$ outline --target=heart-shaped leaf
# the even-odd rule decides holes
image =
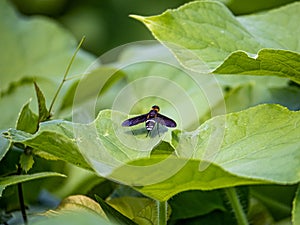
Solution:
[[[12,141],[23,143],[35,149],[42,150],[61,159],[86,168],[93,168],[99,175],[133,186],[144,194],[163,201],[180,192],[193,189],[209,190],[240,185],[264,183],[292,184],[299,181],[299,148],[298,143],[300,131],[300,114],[278,105],[260,105],[243,111],[215,117],[202,124],[198,129],[192,132],[174,131],[170,143],[174,150],[174,154],[154,154],[150,156],[153,148],[158,149],[160,145],[160,141],[163,137],[158,136],[146,137],[146,131],[144,127],[144,135],[135,135],[127,128],[121,126],[121,122],[126,118],[124,114],[115,111],[107,110],[101,111],[97,118],[93,123],[86,125],[60,121],[43,122],[39,131],[33,135],[17,130],[9,130],[7,135]]]
[[[165,44],[177,57],[182,64],[191,69],[201,72],[210,72],[228,74],[273,75],[282,76],[287,77],[299,83],[300,79],[299,45],[297,37],[300,35],[300,30],[298,25],[300,5],[298,2],[276,9],[255,15],[236,17],[221,3],[213,1],[199,1],[189,3],[174,10],[168,10],[161,15],[148,17],[134,16],[133,17],[143,22],[157,39]]]

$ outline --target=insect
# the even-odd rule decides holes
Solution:
[[[143,122],[145,122],[145,124],[147,132],[147,137],[149,134],[153,129],[156,123],[162,124],[163,125],[167,127],[176,127],[176,122],[170,118],[159,113],[158,113],[160,109],[157,105],[153,105],[152,108],[148,113],[137,116],[124,121],[121,125],[126,127],[129,126],[133,126]]]

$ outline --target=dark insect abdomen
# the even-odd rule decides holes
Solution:
[[[154,119],[148,119],[146,122],[146,127],[147,131],[152,131],[154,127],[156,122],[155,121]]]

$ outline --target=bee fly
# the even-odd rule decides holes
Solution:
[[[160,109],[157,105],[153,105],[151,110],[147,113],[139,116],[134,117],[124,121],[121,125],[126,127],[129,126],[133,126],[143,122],[145,122],[145,124],[147,131],[147,136],[149,135],[149,131],[150,133],[153,129],[156,123],[162,124],[163,125],[167,127],[176,127],[176,122],[173,120],[159,113],[158,113]]]

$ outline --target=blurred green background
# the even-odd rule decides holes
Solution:
[[[42,15],[50,17],[56,20],[73,33],[79,41],[84,34],[87,37],[83,47],[90,52],[99,55],[117,46],[134,41],[153,39],[149,31],[139,22],[129,17],[130,14],[134,14],[146,16],[157,15],[168,9],[177,7],[189,1],[187,0],[153,0],[149,1],[143,0],[88,0],[84,1],[76,0],[12,0],[17,9],[22,13],[28,15]],[[252,13],[286,4],[294,0],[219,0],[226,4],[236,15]]]

